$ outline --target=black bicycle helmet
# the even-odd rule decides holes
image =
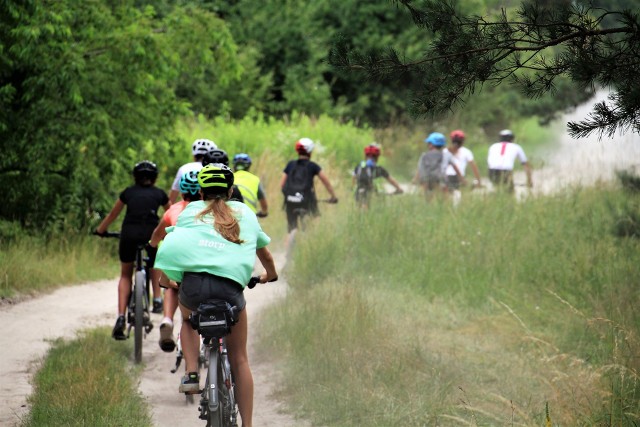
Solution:
[[[152,161],[144,160],[137,163],[134,167],[132,172],[135,179],[137,180],[147,178],[154,180],[158,177],[158,169],[156,165]]]
[[[202,162],[203,166],[210,164],[222,164],[228,167],[229,163],[229,159],[227,153],[223,150],[215,148],[211,150],[203,156]]]

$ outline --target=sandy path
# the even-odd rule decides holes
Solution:
[[[31,378],[50,346],[50,342],[58,337],[73,338],[79,330],[107,325],[111,326],[115,319],[116,283],[115,279],[59,289],[53,293],[12,305],[0,307],[0,324],[6,326],[0,338],[0,426],[17,425],[22,417],[28,413],[27,397],[32,393]],[[143,359],[145,367],[139,388],[152,407],[154,426],[201,426],[205,423],[198,419],[197,405],[186,405],[184,396],[177,392],[180,374],[170,374],[175,362],[175,353],[163,353],[158,346],[158,326],[162,316],[158,314],[151,314],[155,327],[144,342]],[[275,372],[271,364],[250,345],[250,354],[255,384],[254,424],[260,426],[301,426],[304,422],[296,421],[281,412],[281,403],[273,398]],[[261,310],[285,294],[287,286],[285,280],[265,285],[260,285],[246,293],[251,335],[250,344],[254,342],[259,323],[259,315]]]

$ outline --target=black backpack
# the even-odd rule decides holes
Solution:
[[[356,169],[356,181],[357,189],[361,189],[369,191],[373,189],[374,187],[373,181],[375,172],[373,167],[367,166],[365,161],[362,161]]]
[[[309,206],[311,199],[311,189],[309,186],[309,172],[308,163],[297,161],[295,165],[288,174],[283,189],[283,193],[285,197],[285,203],[298,205],[301,206]]]

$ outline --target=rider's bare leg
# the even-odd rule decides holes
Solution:
[[[246,308],[239,313],[239,321],[233,328],[231,333],[227,338],[227,347],[236,388],[236,396],[243,427],[251,427],[252,423],[253,404],[254,384],[248,358],[247,345],[247,311]]]
[[[198,363],[200,339],[198,332],[192,328],[189,320],[189,316],[192,311],[181,304],[179,304],[183,319],[180,332],[180,337],[183,355],[185,363],[186,372],[198,372]]]
[[[118,315],[123,315],[126,313],[126,309],[131,291],[132,282],[133,266],[133,262],[127,263],[121,263],[121,274],[119,279],[118,290]]]

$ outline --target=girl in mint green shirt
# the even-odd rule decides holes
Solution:
[[[247,316],[243,291],[251,276],[256,256],[266,270],[260,276],[260,282],[274,281],[278,277],[272,255],[266,247],[270,239],[262,230],[254,213],[244,203],[229,201],[233,189],[234,175],[229,168],[221,164],[211,164],[204,167],[197,175],[204,201],[191,202],[179,216],[175,226],[167,228],[168,233],[158,251],[155,266],[163,271],[171,279],[181,283],[179,293],[179,305],[183,319],[180,336],[187,374],[181,380],[179,391],[186,393],[198,393],[200,389],[197,363],[199,348],[198,332],[191,328],[188,319],[190,313],[196,309],[199,303],[208,299],[223,299],[241,309],[238,321],[226,339],[232,370],[234,372],[238,405],[243,427],[252,426],[253,390],[253,381],[247,355]]]

